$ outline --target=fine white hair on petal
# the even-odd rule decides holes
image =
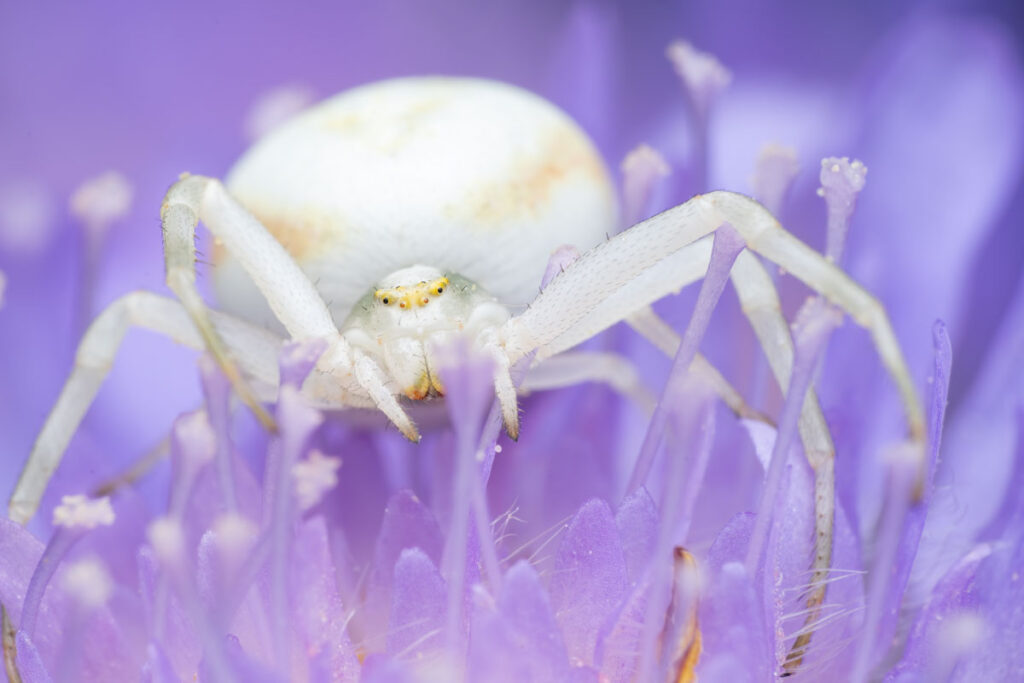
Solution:
[[[82,183],[71,196],[69,206],[71,214],[83,222],[85,228],[92,237],[102,237],[111,223],[125,216],[131,208],[134,191],[132,185],[124,175],[117,171],[111,170],[91,178]]]
[[[104,564],[98,559],[94,557],[88,557],[68,564],[61,577],[61,585],[64,591],[82,607],[88,610],[92,610],[101,607],[107,603],[113,592],[114,584]]]
[[[292,469],[296,493],[301,509],[307,510],[319,503],[325,493],[334,487],[338,481],[337,472],[341,465],[341,458],[327,456],[318,449],[314,449],[310,452],[307,460],[296,463]]]
[[[150,523],[146,533],[147,538],[154,550],[156,555],[162,564],[169,567],[176,566],[184,556],[185,550],[185,540],[184,531],[180,522],[172,517],[165,516],[156,519]]]
[[[2,309],[4,305],[7,280],[6,274],[0,269],[0,309]]]
[[[249,139],[254,140],[263,136],[312,104],[315,98],[313,91],[307,86],[299,84],[288,84],[270,90],[262,94],[252,106],[249,111],[245,122],[245,134]]]
[[[108,526],[114,523],[115,515],[109,497],[91,498],[83,494],[64,495],[61,502],[53,511],[53,524],[67,528],[92,529],[100,525]]]

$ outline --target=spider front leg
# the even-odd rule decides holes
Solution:
[[[707,269],[711,253],[711,240],[708,236],[669,256],[634,280],[624,284],[613,294],[600,301],[579,321],[536,353],[534,368],[555,358],[564,352],[622,320],[670,358],[674,357],[681,337],[653,311],[649,304],[669,294],[678,293],[681,288],[701,278]],[[703,378],[723,402],[739,417],[770,423],[769,419],[749,406],[739,393],[703,355],[697,352],[689,369]],[[560,270],[580,257],[577,252],[573,258],[560,260]],[[598,374],[596,379],[602,379],[603,368],[598,365],[594,369]]]
[[[801,664],[813,632],[813,625],[818,622],[824,602],[832,556],[835,512],[834,445],[813,387],[809,387],[801,407],[798,429],[807,459],[814,473],[814,495],[815,535],[810,590],[806,598],[807,611],[802,632],[792,645],[783,666],[791,674]],[[782,314],[778,295],[770,276],[757,258],[747,250],[739,254],[731,272],[731,278],[743,311],[750,322],[766,356],[777,383],[784,394],[788,393],[794,360],[794,346],[789,326]]]
[[[874,298],[821,255],[786,232],[765,208],[748,198],[729,192],[715,192],[693,199],[633,227],[591,251],[565,269],[522,315],[509,321],[504,334],[512,361],[531,352],[542,358],[578,342],[617,321],[629,318],[656,299],[699,278],[707,267],[710,250],[709,235],[727,221],[741,235],[748,249],[766,256],[841,308],[870,331],[880,358],[894,380],[902,398],[912,439],[923,454],[924,428],[923,413],[901,351],[883,308]],[[834,447],[812,389],[804,399],[798,428],[815,475],[815,553],[812,568],[814,589],[808,598],[808,626],[817,620],[825,592],[825,580],[831,561],[834,508]],[[751,322],[780,385],[785,393],[793,365],[793,346],[789,328],[781,314],[775,287],[757,259],[745,250],[736,260],[731,276],[744,311]],[[791,672],[800,664],[814,628],[807,628],[793,645],[784,667]]]
[[[22,524],[27,523],[36,511],[49,480],[59,464],[68,445],[112,365],[124,335],[130,327],[138,327],[157,332],[181,344],[201,350],[205,344],[182,305],[175,301],[149,292],[140,291],[125,295],[111,304],[93,321],[80,342],[72,371],[38,436],[9,501],[8,512],[10,519]],[[274,334],[224,314],[214,313],[210,316],[211,324],[248,377],[256,382],[257,395],[267,400],[274,398],[278,381],[277,357],[282,340]]]
[[[881,361],[893,379],[902,398],[912,441],[923,445],[925,431],[923,411],[900,348],[882,304],[827,259],[789,234],[765,208],[750,198],[732,192],[718,191],[694,198],[645,221],[602,243],[565,268],[523,313],[507,322],[503,335],[511,363],[534,351],[540,359],[581,341],[611,323],[626,318],[652,301],[646,289],[664,295],[700,277],[707,264],[702,252],[711,246],[703,239],[728,221],[744,240],[747,248],[768,258],[832,302],[870,332]]]
[[[339,382],[353,377],[379,408],[411,441],[419,440],[417,429],[387,387],[383,373],[377,363],[354,350],[340,334],[324,301],[312,283],[284,248],[259,221],[232,198],[219,181],[208,177],[186,175],[172,186],[165,197],[161,211],[168,285],[181,300],[207,345],[241,397],[250,406],[265,425],[272,426],[274,422],[253,397],[209,320],[208,309],[196,289],[195,250],[195,229],[201,219],[209,230],[239,262],[258,288],[276,317],[294,340],[329,339],[331,345],[321,366],[341,375]]]
[[[532,366],[520,386],[521,393],[554,389],[589,382],[605,383],[620,394],[634,402],[648,414],[653,412],[656,400],[642,382],[635,366],[624,356],[611,352],[589,351],[567,351],[544,360]]]

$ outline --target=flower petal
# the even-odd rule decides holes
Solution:
[[[394,581],[396,564],[404,550],[419,547],[435,566],[440,560],[442,545],[441,531],[433,514],[411,491],[400,491],[391,497],[385,509],[384,518],[377,541],[367,597],[367,608],[364,612],[363,625],[369,634],[380,634],[384,632],[388,612],[392,604],[392,588]]]
[[[569,674],[569,661],[563,637],[552,611],[551,604],[536,572],[526,561],[520,561],[506,573],[495,613],[481,613],[474,622],[469,659],[469,680],[499,683],[517,683],[521,681],[552,681],[565,680]]]
[[[621,542],[610,508],[604,501],[594,499],[584,504],[571,522],[557,552],[550,588],[551,597],[557,620],[565,635],[567,647],[571,659],[589,665],[593,664],[599,630],[627,593],[628,581],[627,571]]]
[[[309,657],[320,657],[329,671],[342,680],[355,680],[358,676],[359,664],[347,632],[348,617],[335,581],[334,563],[331,558],[327,528],[323,517],[317,516],[301,525],[292,548],[291,568],[293,603],[293,623],[303,641],[305,651]]]
[[[443,642],[447,611],[447,591],[445,583],[436,566],[424,551],[414,547],[402,551],[394,570],[393,599],[391,606],[386,643],[386,652],[396,659],[414,662],[429,659],[439,653]]]
[[[633,585],[638,582],[649,560],[657,538],[658,512],[653,500],[645,487],[641,487],[623,501],[616,513],[615,520],[620,536],[629,579]]]

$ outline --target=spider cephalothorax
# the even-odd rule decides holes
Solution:
[[[444,395],[435,351],[451,340],[453,334],[463,333],[475,340],[483,333],[495,330],[508,320],[508,311],[481,287],[459,274],[446,274],[431,266],[416,265],[390,273],[357,302],[342,327],[342,336],[351,344],[376,360],[388,373],[403,395],[414,400]]]

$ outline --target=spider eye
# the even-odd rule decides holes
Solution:
[[[386,305],[389,305],[390,303],[390,299],[387,297],[383,297],[382,299],[382,303]]]
[[[437,287],[435,291],[439,295],[443,293],[444,289],[443,287]]]

